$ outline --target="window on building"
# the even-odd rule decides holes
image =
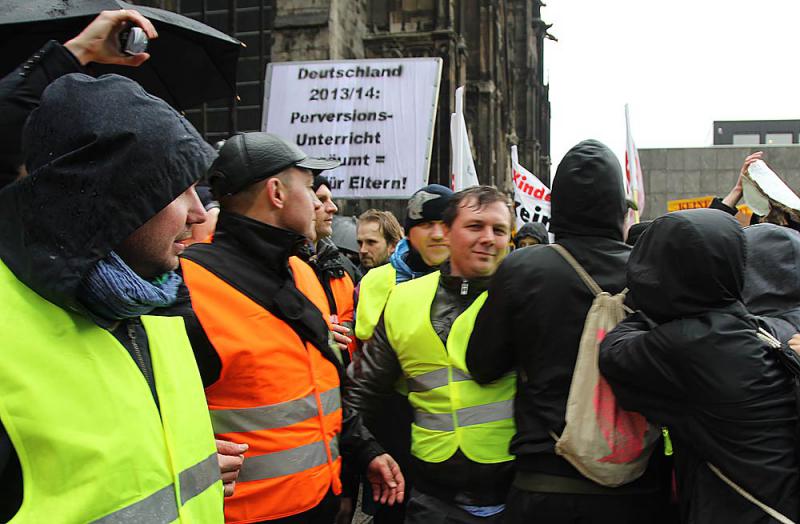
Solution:
[[[793,144],[793,137],[792,133],[767,133],[765,143],[769,145],[778,145]]]
[[[760,134],[733,134],[733,145],[749,145],[760,144]]]

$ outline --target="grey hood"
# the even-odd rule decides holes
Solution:
[[[215,153],[186,119],[163,101],[148,94],[132,80],[116,75],[107,75],[96,79],[82,74],[69,74],[56,80],[44,91],[40,106],[30,115],[23,133],[23,144],[29,176],[0,190],[0,258],[22,282],[51,302],[75,311],[85,311],[75,296],[81,280],[94,265],[201,177],[215,157]]]
[[[774,316],[800,307],[800,233],[792,229],[771,224],[758,224],[744,229],[744,234],[747,241],[748,253],[742,298],[749,311],[755,315]]]

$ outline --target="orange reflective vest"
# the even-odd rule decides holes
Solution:
[[[334,364],[310,343],[302,340],[290,326],[204,267],[187,259],[181,259],[183,275],[191,297],[193,310],[219,356],[222,366],[219,380],[205,390],[215,434],[218,438],[250,445],[233,496],[225,500],[225,521],[245,523],[276,519],[301,513],[316,506],[330,490],[337,494],[341,492],[338,440],[342,423],[339,375]],[[298,258],[292,256],[289,261],[296,287],[321,311],[327,323],[330,314],[326,296],[313,270]]]
[[[354,284],[349,274],[345,271],[342,277],[329,279],[328,281],[335,305],[336,314],[332,321],[342,325],[345,325],[352,330],[350,334],[351,342],[348,346],[348,350],[351,358],[357,347],[357,340],[352,331],[354,324]]]

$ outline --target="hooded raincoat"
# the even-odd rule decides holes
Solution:
[[[545,225],[539,222],[528,222],[522,226],[515,236],[514,239],[515,246],[518,247],[522,239],[528,237],[536,239],[538,243],[544,245],[549,244],[549,236]]]
[[[213,160],[214,153],[188,121],[164,102],[144,92],[135,82],[113,74],[96,79],[80,74],[69,74],[54,81],[44,92],[41,104],[28,119],[22,141],[26,155],[26,166],[29,176],[0,191],[0,259],[19,282],[63,311],[78,325],[87,318],[113,333],[135,361],[149,385],[154,398],[141,398],[137,402],[158,402],[152,364],[150,360],[148,335],[138,318],[124,319],[116,325],[92,314],[78,298],[82,280],[92,268],[136,230],[197,181]],[[0,424],[0,483],[4,488],[0,497],[0,519],[14,515],[22,494],[19,460]],[[82,404],[90,411],[92,399],[75,399],[71,391],[64,391],[63,405]],[[206,438],[213,448],[209,420],[203,432],[186,426],[198,442]],[[60,337],[53,337],[53,351],[59,351]],[[90,337],[97,330],[94,326],[84,329]],[[106,379],[111,389],[114,377],[96,377]],[[182,384],[188,395],[193,384]],[[195,392],[203,395],[198,379]],[[109,352],[117,351],[109,341]],[[188,361],[195,367],[190,352]]]
[[[495,380],[513,369],[518,369],[517,393],[514,406],[517,433],[511,443],[518,471],[578,479],[596,487],[564,459],[555,454],[553,433],[560,434],[564,428],[566,405],[584,323],[594,296],[569,264],[553,249],[547,246],[532,246],[512,253],[504,260],[492,280],[487,301],[479,313],[467,351],[466,362],[473,377],[483,383]],[[552,218],[549,231],[555,235],[555,242],[566,248],[605,291],[615,294],[625,289],[625,266],[631,249],[623,241],[623,223],[627,208],[618,159],[605,145],[588,139],[572,148],[559,165],[552,189]],[[626,486],[601,491],[607,495],[657,492],[659,483],[650,470],[640,479]]]
[[[759,500],[796,521],[800,515],[800,487],[798,483],[797,416],[792,378],[780,361],[780,356],[757,337],[758,321],[742,304],[746,247],[743,233],[734,218],[715,210],[691,210],[667,214],[653,222],[634,248],[628,267],[628,282],[632,298],[640,310],[613,329],[602,343],[599,365],[623,407],[644,414],[648,419],[668,426],[674,447],[682,521],[692,523],[727,522],[746,523],[766,523],[774,521],[719,479],[707,466],[712,464]]]

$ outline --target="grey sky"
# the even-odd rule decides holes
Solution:
[[[632,133],[638,148],[707,146],[712,144],[712,120],[783,119],[800,119],[800,66],[796,59],[800,46],[800,2],[793,0],[675,0],[671,1],[633,0],[550,0],[542,10],[543,19],[554,26],[549,30],[560,41],[545,43],[545,76],[550,82],[552,174],[568,149],[584,138],[596,138],[610,146],[622,162],[625,148],[624,103],[630,103]]]

